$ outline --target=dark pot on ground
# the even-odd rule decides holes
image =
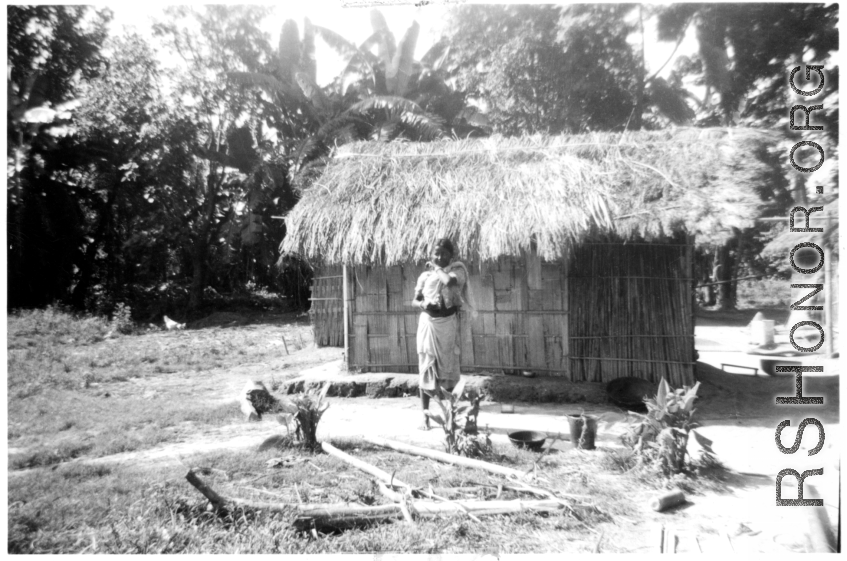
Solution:
[[[595,439],[597,431],[597,418],[593,416],[579,415],[569,415],[568,419],[570,431],[570,437],[573,447],[581,449],[590,450],[595,449]]]

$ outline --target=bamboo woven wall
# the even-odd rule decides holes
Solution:
[[[342,266],[328,266],[320,269],[313,279],[310,314],[313,328],[314,339],[318,347],[331,346],[343,346],[344,342],[343,333],[343,301]]]
[[[468,262],[472,294],[479,315],[474,319],[468,313],[459,314],[462,370],[532,370],[540,375],[563,376],[571,380],[605,381],[624,376],[635,376],[657,381],[664,375],[672,385],[693,384],[693,300],[690,244],[625,244],[610,243],[586,245],[576,249],[570,264],[542,262],[537,256],[527,255],[480,264]],[[411,305],[418,276],[424,271],[424,265],[406,264],[394,267],[349,267],[348,285],[350,302],[349,366],[365,372],[417,372],[416,328],[420,311]],[[328,284],[342,274],[340,266],[319,271],[322,285],[312,298],[338,298],[313,301],[316,341],[336,340],[343,346],[342,284]]]
[[[693,384],[694,352],[694,332],[692,268],[693,246],[685,243],[641,244],[598,243],[579,246],[574,252],[570,282],[571,365],[574,379],[602,382],[625,376],[633,376],[657,382],[663,377],[674,387]]]
[[[537,257],[527,256],[519,259],[505,257],[490,263],[468,263],[472,295],[478,313],[476,319],[463,312],[459,319],[462,370],[531,370],[550,375],[566,375],[569,369],[567,359],[567,276],[565,266],[560,263],[542,263]],[[417,279],[424,270],[423,265],[409,264],[390,268],[359,267],[352,269],[349,287],[351,300],[350,365],[365,371],[417,372],[416,330],[420,311],[411,304]]]

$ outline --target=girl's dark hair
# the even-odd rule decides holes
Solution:
[[[451,256],[456,256],[455,250],[453,244],[450,239],[446,238],[440,238],[436,243],[435,248],[442,248],[450,252]]]

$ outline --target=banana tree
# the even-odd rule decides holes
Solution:
[[[334,146],[357,140],[391,141],[400,138],[427,142],[445,135],[445,118],[426,109],[430,107],[450,108],[450,118],[459,113],[464,105],[463,98],[438,81],[429,73],[422,72],[422,64],[413,60],[420,27],[415,21],[398,44],[381,13],[375,9],[372,13],[373,34],[358,46],[335,32],[305,20],[303,38],[299,38],[296,23],[290,20],[283,25],[277,57],[278,65],[265,74],[229,73],[230,78],[236,83],[249,84],[262,89],[281,105],[305,101],[310,127],[309,134],[294,147],[291,164],[300,185],[307,179],[311,171],[320,167],[320,161]],[[347,60],[345,67],[332,83],[322,89],[316,82],[315,38],[320,39]],[[441,43],[434,52],[445,50]],[[442,99],[452,95],[445,104]],[[443,101],[440,106],[433,101]]]

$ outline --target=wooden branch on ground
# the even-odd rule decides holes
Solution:
[[[411,490],[412,486],[393,478],[390,474],[374,466],[347,454],[336,448],[327,442],[322,442],[321,445],[324,451],[333,456],[375,477],[379,480],[389,485],[402,487]]]
[[[412,503],[413,510],[420,516],[435,516],[447,514],[472,514],[478,516],[514,513],[526,511],[551,512],[562,510],[564,506],[557,500],[539,500],[523,501],[519,500],[483,501],[453,501],[441,503],[423,500],[417,500]]]
[[[480,469],[511,478],[518,479],[522,477],[523,473],[514,469],[482,461],[415,446],[385,439],[380,437],[370,436],[362,437],[366,442],[405,453],[420,456],[450,464]]]
[[[405,499],[404,495],[393,490],[389,489],[387,485],[381,481],[377,481],[378,486],[381,493],[385,497],[393,502],[398,503],[403,502]]]
[[[258,502],[220,495],[199,478],[193,470],[189,470],[186,479],[217,507],[242,507],[275,512],[283,512],[296,514],[293,524],[297,529],[305,531],[321,528],[342,528],[400,519],[404,517],[411,522],[410,510],[419,516],[428,517],[462,514],[468,515],[478,521],[477,516],[515,513],[528,511],[543,512],[555,512],[565,508],[560,500],[539,500],[523,501],[519,500],[499,501],[456,501],[438,502],[426,500],[410,501],[404,514],[405,497],[380,482],[380,489],[385,496],[393,500],[399,499],[402,504],[396,503],[388,505],[367,506],[338,504],[302,504]]]
[[[462,513],[479,516],[493,514],[504,514],[525,511],[538,511],[549,512],[561,510],[565,507],[557,500],[537,500],[523,501],[519,500],[469,501],[454,501],[438,502],[423,500],[415,500],[410,503],[413,512],[420,516],[436,516],[446,514],[458,514]],[[390,490],[385,484],[378,482],[379,488],[383,496],[393,501],[404,501],[405,497],[401,494]]]
[[[225,508],[242,507],[273,512],[296,513],[296,517],[293,523],[296,528],[303,530],[325,527],[339,528],[359,525],[403,517],[400,506],[395,504],[390,505],[368,506],[337,504],[314,504],[270,503],[248,500],[220,495],[199,478],[193,469],[186,474],[186,479],[217,508]]]
[[[314,528],[328,528],[339,529],[398,519],[403,517],[402,508],[397,504],[371,506],[347,505],[330,506],[326,505],[302,505],[297,508],[298,515],[293,522],[293,526],[299,530],[308,530]]]
[[[352,465],[365,472],[377,477],[380,490],[384,496],[397,503],[405,505],[405,496],[390,489],[389,486],[393,487],[395,484],[406,489],[409,494],[423,495],[435,499],[456,505],[459,509],[464,511],[469,517],[478,522],[480,521],[465,508],[450,500],[436,495],[430,491],[426,491],[421,489],[414,489],[409,485],[397,480],[386,472],[361,460],[355,458],[337,449],[327,442],[323,442],[322,446],[326,452]]]

